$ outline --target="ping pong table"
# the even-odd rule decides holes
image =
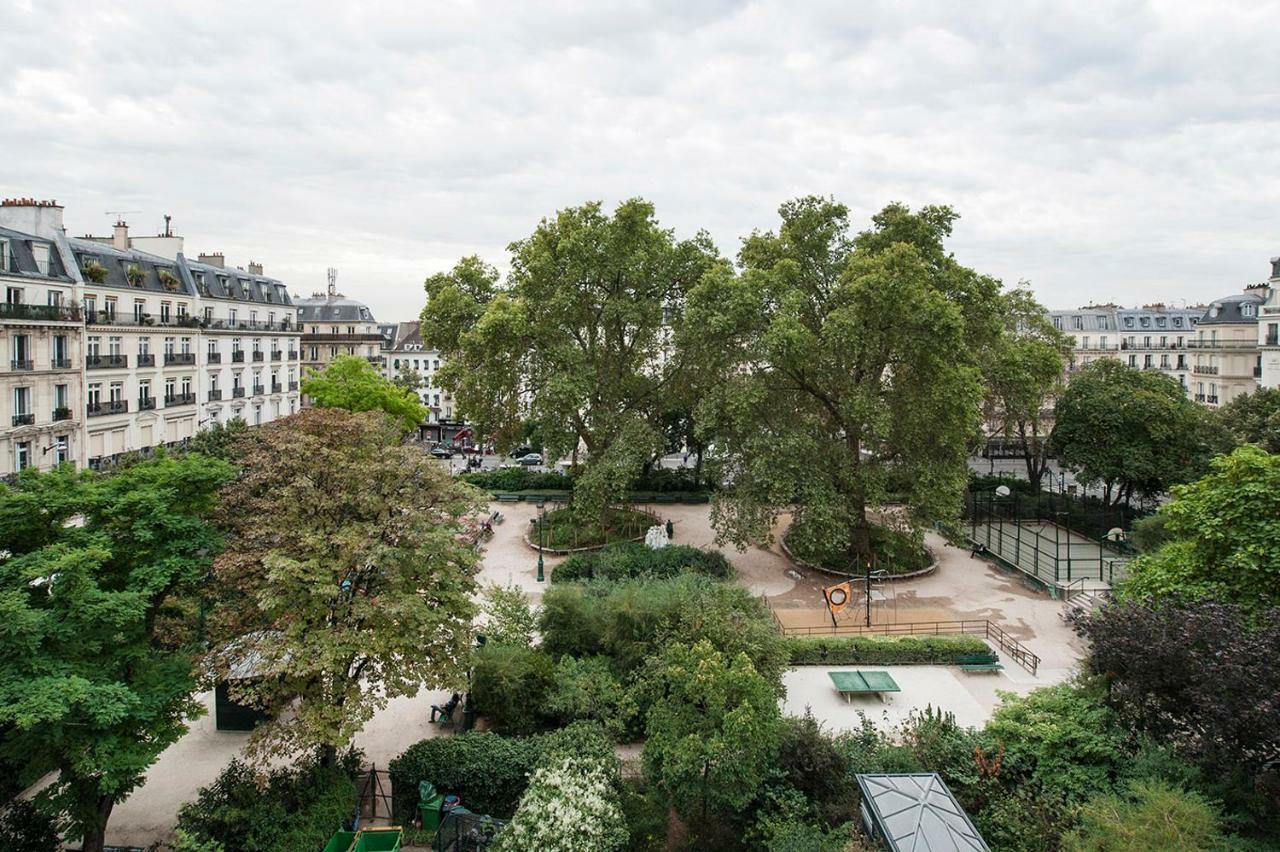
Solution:
[[[880,671],[841,671],[828,673],[835,687],[848,702],[853,695],[868,694],[876,694],[883,702],[886,693],[902,691],[896,682],[888,672]]]

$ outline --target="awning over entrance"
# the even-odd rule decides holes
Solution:
[[[938,774],[934,773],[915,774],[860,774],[856,776],[863,796],[861,811],[867,833],[894,852],[989,852],[988,846]]]

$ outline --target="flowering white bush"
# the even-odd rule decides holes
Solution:
[[[499,834],[492,848],[495,852],[576,852],[619,849],[628,841],[628,835],[616,788],[603,762],[581,758],[564,758],[535,771],[511,821]]]

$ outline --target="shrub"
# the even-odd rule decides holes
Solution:
[[[610,661],[605,657],[593,657],[577,658],[564,656],[555,664],[554,689],[546,701],[547,714],[559,723],[581,720],[597,721],[613,738],[621,738],[637,711],[629,694],[610,668]]]
[[[511,734],[527,734],[540,730],[546,717],[547,698],[555,687],[553,659],[543,651],[525,646],[488,644],[476,651],[474,658],[472,695],[477,711],[485,716],[495,728]]]
[[[489,471],[466,473],[459,476],[462,480],[480,488],[494,492],[506,492],[532,490],[571,490],[573,486],[572,478],[564,474],[553,472],[537,472],[522,468],[505,468]]]
[[[856,788],[849,773],[849,760],[836,746],[832,737],[807,710],[805,716],[784,718],[777,767],[787,784],[803,795],[805,799],[826,823],[840,823],[856,817]]]
[[[629,839],[626,849],[630,852],[652,852],[652,850],[665,848],[668,830],[669,806],[664,791],[642,779],[623,781],[620,805],[628,827]]]
[[[583,849],[608,851],[621,848],[628,841],[628,833],[615,784],[606,765],[601,762],[581,758],[561,757],[535,771],[521,799],[514,817],[498,836],[493,846],[494,852],[525,852],[532,849],[541,852],[576,852]]]
[[[655,518],[646,512],[626,507],[610,507],[605,510],[603,524],[598,517],[570,506],[546,512],[542,522],[545,526],[543,545],[556,549],[571,549],[600,546],[617,542],[626,542],[643,535],[648,528],[656,523]],[[537,541],[539,531],[535,527],[530,540]]]
[[[489,642],[502,645],[530,646],[537,623],[531,608],[528,594],[516,586],[505,587],[492,585],[484,590],[485,603],[484,610],[486,617],[485,632]]]
[[[200,789],[196,800],[181,807],[177,828],[186,835],[187,848],[197,849],[215,842],[226,849],[244,852],[273,852],[280,849],[319,848],[354,815],[357,793],[352,778],[360,763],[359,753],[350,753],[335,767],[323,767],[317,759],[309,759],[296,767],[276,770],[262,777],[242,761],[233,760],[211,785]]]
[[[101,284],[106,280],[108,272],[106,268],[101,264],[95,261],[90,261],[83,266],[81,271],[84,278],[91,282]]]
[[[572,555],[552,571],[551,583],[592,580],[617,580],[637,578],[664,579],[683,573],[696,573],[720,579],[729,579],[734,572],[728,560],[719,551],[679,545],[653,549],[639,543],[610,545],[599,552]]]
[[[508,737],[489,732],[472,731],[455,736],[425,739],[411,746],[389,764],[392,786],[394,819],[403,823],[411,821],[418,804],[418,784],[425,779],[443,793],[457,795],[465,806],[474,812],[505,819],[512,815],[533,771],[546,759],[569,757],[616,761],[612,742],[597,725],[578,723],[549,734],[527,737]]]
[[[1075,852],[1142,852],[1149,849],[1172,850],[1219,850],[1227,848],[1214,807],[1200,796],[1157,781],[1136,782],[1124,795],[1104,795],[1089,800],[1081,809],[1079,826],[1064,838],[1063,849]]]
[[[698,482],[695,470],[687,468],[672,469],[668,468],[655,468],[637,477],[631,486],[635,491],[663,493],[692,492],[702,490],[703,486]]]
[[[615,673],[626,677],[639,670],[645,659],[672,644],[695,644],[704,638],[728,657],[744,652],[759,673],[780,689],[781,674],[786,665],[786,652],[772,619],[761,602],[742,587],[687,573],[667,580],[631,580],[614,583],[558,584],[547,588],[539,621],[544,649],[553,655],[593,656],[602,654],[611,658]]]
[[[38,809],[32,801],[15,799],[11,801],[0,810],[0,848],[8,852],[45,852],[59,848],[60,839],[55,820]]]
[[[875,570],[884,570],[891,575],[909,574],[926,569],[932,564],[932,555],[917,538],[909,534],[872,524],[870,531],[871,545],[876,558]],[[826,537],[812,525],[807,526],[799,518],[784,534],[786,545],[796,559],[809,564],[823,566],[845,573],[866,573],[861,566],[850,566],[848,554],[832,551],[826,544]]]
[[[962,635],[957,636],[883,637],[861,636],[804,637],[798,636],[785,637],[784,641],[791,665],[928,664],[944,665],[957,664],[960,657],[989,652],[990,648],[984,640],[977,636]]]

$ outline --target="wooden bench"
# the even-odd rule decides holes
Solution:
[[[1003,666],[995,652],[988,652],[960,657],[957,662],[962,671],[969,672],[998,672],[1002,670]]]

